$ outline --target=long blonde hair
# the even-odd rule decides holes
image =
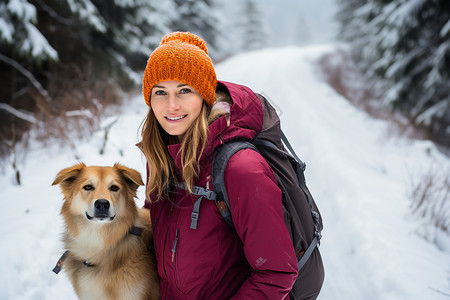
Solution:
[[[148,180],[146,188],[147,200],[155,202],[163,198],[163,194],[171,180],[177,180],[175,163],[168,151],[167,145],[179,143],[178,137],[171,136],[162,129],[157,120],[151,108],[150,108],[142,126],[140,147],[147,161],[148,167]],[[185,183],[189,192],[191,193],[195,178],[199,175],[199,162],[206,146],[208,135],[208,117],[210,113],[210,107],[204,102],[199,116],[185,133],[181,143],[181,147],[178,154],[181,158],[182,174],[182,179]],[[150,200],[150,196],[153,192],[157,192],[156,198]]]

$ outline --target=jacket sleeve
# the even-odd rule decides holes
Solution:
[[[251,275],[242,285],[233,299],[288,299],[288,295],[297,277],[297,264],[296,255],[287,229],[284,222],[281,201],[281,193],[274,176],[273,172],[263,157],[258,153],[249,149],[238,151],[230,160],[225,170],[225,183],[230,202],[230,208],[234,224],[238,235],[243,243],[244,251],[247,261],[253,269]]]

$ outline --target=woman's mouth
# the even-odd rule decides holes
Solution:
[[[183,115],[179,116],[165,116],[166,119],[170,121],[177,121],[182,119],[186,117],[188,115]]]

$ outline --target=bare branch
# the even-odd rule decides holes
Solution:
[[[39,122],[32,114],[20,111],[9,105],[5,103],[0,103],[0,109],[1,109],[5,110],[16,117],[31,123],[33,124],[37,124]]]
[[[58,22],[64,25],[70,26],[71,25],[74,23],[71,19],[67,18],[64,17],[58,14],[53,8],[48,5],[43,1],[39,0],[34,1],[39,5],[41,9],[42,9],[49,14],[48,15]]]
[[[16,69],[17,70],[30,81],[33,86],[34,86],[43,97],[47,103],[51,103],[51,99],[47,91],[42,86],[39,81],[35,78],[33,74],[26,69],[20,64],[16,61],[0,53],[0,60]]]

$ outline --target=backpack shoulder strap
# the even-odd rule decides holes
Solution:
[[[297,156],[293,148],[290,144],[288,140],[283,131],[281,131],[281,137],[284,145],[288,148],[289,152],[279,149],[275,144],[269,141],[262,139],[256,139],[253,141],[256,146],[259,147],[269,148],[276,152],[281,152],[291,160],[296,167],[296,173],[299,185],[301,189],[305,195],[309,205],[311,214],[314,224],[314,237],[306,250],[301,258],[298,262],[298,271],[300,271],[307,261],[311,255],[313,251],[320,243],[322,236],[319,224],[319,214],[315,210],[313,204],[313,199],[311,194],[309,190],[306,185],[306,181],[305,179],[304,172],[306,168],[306,164]]]
[[[231,157],[236,153],[241,150],[246,149],[252,149],[258,151],[256,147],[251,143],[247,141],[235,141],[231,142],[227,142],[215,151],[212,167],[212,179],[213,189],[216,194],[216,198],[215,200],[221,214],[226,222],[229,226],[234,227],[233,220],[232,222],[231,214],[229,210],[230,204],[227,191],[226,191],[224,179],[225,169]]]

